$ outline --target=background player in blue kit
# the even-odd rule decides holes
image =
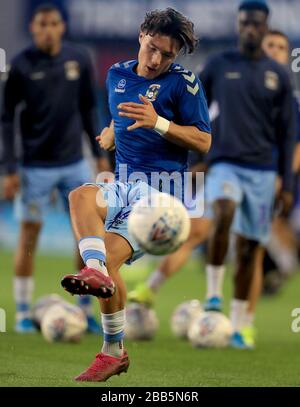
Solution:
[[[4,149],[3,154],[6,173],[4,180],[4,194],[7,199],[12,199],[20,189],[19,201],[20,235],[15,261],[14,295],[17,309],[15,330],[23,333],[35,331],[30,315],[30,306],[33,289],[33,263],[36,246],[46,209],[50,201],[53,190],[57,188],[68,208],[67,196],[70,191],[85,182],[91,181],[92,175],[90,168],[83,158],[82,145],[82,132],[86,132],[89,138],[93,153],[98,162],[98,171],[107,169],[107,164],[95,139],[98,129],[98,125],[90,59],[81,49],[61,42],[65,27],[60,11],[54,6],[47,5],[38,7],[32,16],[30,28],[34,44],[20,53],[13,59],[4,91],[2,116],[3,142]],[[22,159],[19,164],[15,151],[16,132],[14,127],[16,107],[23,103],[20,119],[21,137],[23,152]],[[93,316],[89,301],[84,299],[82,306],[87,313],[90,330],[99,332],[99,327]],[[79,271],[82,266],[81,257],[77,254],[76,267]]]
[[[123,346],[125,315],[126,288],[118,270],[124,263],[134,260],[139,253],[139,249],[129,236],[127,230],[127,219],[132,203],[145,194],[144,188],[149,189],[148,184],[140,181],[126,183],[121,171],[121,164],[127,165],[127,174],[135,179],[144,179],[150,183],[152,173],[162,171],[171,174],[176,171],[180,180],[187,166],[187,150],[192,149],[202,152],[207,152],[211,142],[210,129],[207,106],[201,85],[194,74],[173,63],[181,48],[191,53],[196,45],[193,24],[185,17],[178,12],[170,8],[163,11],[154,11],[147,14],[139,36],[140,48],[137,60],[116,64],[109,70],[108,77],[109,104],[114,126],[116,153],[116,175],[122,182],[107,184],[82,186],[73,191],[70,196],[70,206],[73,228],[78,239],[80,252],[87,266],[77,275],[67,275],[62,281],[62,285],[70,292],[76,294],[85,294],[90,293],[99,297],[111,297],[108,301],[100,300],[104,341],[102,349],[91,366],[76,379],[80,381],[103,381],[113,375],[127,370],[129,363],[127,354]],[[113,199],[106,198],[109,194]]]
[[[206,310],[221,310],[221,295],[225,256],[227,252],[231,225],[236,235],[236,247],[235,288],[231,308],[231,318],[234,332],[231,343],[233,347],[244,348],[248,347],[241,333],[247,314],[248,298],[256,257],[260,249],[260,245],[265,245],[268,241],[275,195],[275,180],[277,171],[282,179],[282,185],[277,198],[282,214],[287,213],[292,203],[292,162],[296,131],[293,98],[289,76],[284,68],[264,54],[261,47],[263,38],[267,31],[268,7],[264,1],[247,0],[242,2],[239,8],[238,18],[239,36],[239,50],[224,52],[212,58],[200,74],[210,103],[215,105],[217,114],[212,122],[214,145],[208,157],[209,171],[206,180],[206,200],[213,210],[214,227],[208,244],[207,285],[207,295]]]

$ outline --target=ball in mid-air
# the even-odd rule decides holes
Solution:
[[[180,200],[166,193],[154,193],[138,201],[133,207],[128,220],[128,230],[131,235],[145,252],[155,255],[164,255],[173,252],[178,248],[187,240],[190,230],[190,219],[186,209]]]

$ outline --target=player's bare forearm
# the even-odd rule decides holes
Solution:
[[[114,124],[113,120],[112,120],[109,127],[105,127],[102,131],[101,134],[96,137],[97,142],[98,141],[101,148],[108,151],[113,151],[115,148],[114,128]]]
[[[211,144],[211,136],[209,133],[201,131],[195,126],[184,126],[178,125],[172,122],[170,122],[169,128],[167,132],[164,136],[167,140],[173,143],[190,150],[194,150],[202,153],[206,153],[209,151]]]

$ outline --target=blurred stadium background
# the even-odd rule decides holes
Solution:
[[[107,126],[109,120],[106,102],[105,80],[107,69],[117,61],[135,58],[138,47],[137,34],[145,12],[157,8],[174,7],[195,21],[197,33],[201,41],[196,53],[185,58],[185,67],[197,72],[209,54],[236,44],[235,24],[238,0],[177,0],[172,1],[156,0],[59,0],[50,2],[61,7],[67,22],[67,39],[85,46],[92,54],[97,82],[97,89],[101,127]],[[135,378],[143,372],[143,366],[138,364],[135,375],[128,382],[126,377],[115,379],[112,385],[201,385],[205,384],[214,385],[300,385],[299,376],[296,381],[296,359],[293,367],[288,365],[287,358],[297,357],[294,352],[300,337],[290,332],[290,311],[295,307],[298,294],[299,280],[298,275],[293,286],[289,286],[280,301],[263,302],[257,324],[263,336],[253,372],[245,371],[244,366],[251,366],[251,356],[247,354],[241,357],[231,350],[212,352],[202,362],[207,370],[204,376],[192,353],[184,353],[184,344],[174,339],[174,345],[180,355],[178,363],[191,363],[191,374],[181,379],[175,375],[176,365],[170,377],[170,371],[154,360],[154,351],[150,343],[139,348],[131,344],[131,349],[142,358],[146,347],[149,363],[154,363],[152,374],[141,383]],[[37,259],[37,296],[50,292],[59,291],[59,278],[66,267],[70,267],[73,242],[70,225],[61,203],[54,199],[43,229],[39,245],[39,253],[43,255]],[[12,330],[14,313],[11,292],[12,256],[18,234],[18,224],[15,218],[13,204],[3,200],[1,193],[1,144],[0,140],[0,270],[1,290],[0,306],[8,310],[8,330]],[[46,1],[34,0],[0,1],[0,47],[6,51],[7,64],[12,57],[29,43],[28,22],[33,9]],[[269,0],[271,11],[271,28],[282,30],[288,35],[293,48],[300,48],[300,0]],[[166,331],[170,335],[167,323],[172,308],[187,297],[181,293],[171,299],[164,297],[184,284],[183,278],[177,275],[168,288],[164,288],[160,294],[159,309],[162,313],[162,327],[158,339],[167,356],[167,363],[174,359],[173,349],[169,347]],[[48,366],[48,385],[71,385],[70,381],[56,379],[57,368],[62,369],[61,373],[70,376],[69,367],[75,373],[80,367],[81,361],[74,365],[73,349],[59,345],[50,351],[49,357],[52,361]],[[8,332],[8,341],[2,343],[6,366],[13,372],[13,363],[8,354],[15,348],[21,356],[24,338],[17,338]],[[190,297],[204,295],[204,276],[198,281],[200,266],[195,262],[188,266],[193,274],[191,281],[192,290],[186,287]],[[17,381],[13,374],[5,380],[4,385],[47,385],[43,380],[43,369],[40,365],[29,381]],[[44,346],[41,338],[32,338],[28,357],[34,357],[33,348],[42,356]],[[81,358],[85,360],[98,339],[89,337],[85,342],[90,349],[81,348]],[[138,271],[150,272],[151,267],[140,262],[127,277],[128,281]],[[274,365],[263,356],[268,347],[270,340],[276,341],[268,356],[278,360]],[[300,93],[300,74],[290,73],[295,88]],[[293,224],[299,224],[300,197],[294,212]],[[61,352],[65,352],[66,365],[55,364],[53,360],[58,359]],[[20,369],[28,369],[27,358],[20,359]],[[231,292],[229,276],[226,283],[226,295]],[[287,344],[286,353],[281,354],[282,343]],[[274,376],[268,377],[265,368],[270,368]],[[215,368],[221,368],[221,376],[216,375]],[[279,332],[277,325],[285,328]],[[268,317],[269,326],[264,325]],[[5,80],[5,72],[0,75]],[[2,84],[0,80],[0,100]],[[270,316],[270,306],[274,312]],[[280,334],[275,339],[274,332]],[[232,362],[229,368],[228,357]],[[196,380],[197,375],[203,379]],[[67,259],[59,258],[66,255]]]

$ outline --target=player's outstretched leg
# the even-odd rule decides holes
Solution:
[[[127,371],[129,364],[128,354],[124,349],[123,342],[125,319],[125,313],[126,289],[124,283],[119,274],[119,267],[132,256],[132,248],[126,239],[114,233],[105,233],[104,224],[107,214],[107,204],[103,197],[102,190],[96,186],[83,186],[70,193],[70,210],[73,229],[76,237],[79,241],[79,250],[86,266],[79,274],[65,276],[61,283],[70,292],[76,294],[90,294],[99,297],[102,314],[102,323],[104,334],[104,343],[100,352],[96,356],[90,367],[89,367],[75,379],[79,381],[105,381],[113,375]]]
[[[193,249],[198,245],[202,243],[207,239],[211,226],[211,220],[207,218],[193,218],[191,221],[191,230],[189,238],[176,252],[165,257],[157,269],[151,274],[146,282],[138,284],[133,291],[128,293],[128,301],[142,303],[148,306],[153,306],[155,299],[155,295],[159,290],[166,280],[170,278],[174,274],[179,271],[189,258]]]
[[[71,274],[67,275],[62,279],[61,284],[66,290],[72,294],[85,295],[93,295],[97,297],[108,298],[114,294],[115,290],[115,285],[106,268],[106,251],[104,241],[105,230],[104,229],[104,223],[107,212],[107,205],[103,198],[101,190],[96,186],[81,186],[70,193],[70,211],[72,224],[75,235],[78,240],[79,251],[86,266],[77,274]]]
[[[129,365],[129,359],[123,343],[125,320],[125,313],[126,291],[125,285],[119,273],[119,269],[124,262],[132,256],[132,249],[128,242],[122,237],[113,233],[107,233],[105,239],[105,245],[107,249],[107,268],[115,283],[117,289],[114,295],[108,300],[99,299],[102,314],[101,316],[104,335],[104,341],[100,353],[98,353],[90,366],[75,379],[77,381],[105,381],[113,375],[118,375],[123,372],[127,372]]]

